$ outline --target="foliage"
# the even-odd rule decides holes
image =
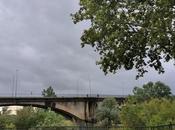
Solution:
[[[139,104],[134,104],[126,103],[122,108],[120,114],[120,118],[123,125],[131,127],[142,126],[154,126],[164,124],[175,123],[175,110],[174,112],[175,105],[175,101],[167,99],[151,99],[153,100],[143,102]]]
[[[34,111],[33,107],[25,107],[22,109],[17,111],[16,120],[15,124],[17,128],[30,128],[34,126],[36,126],[37,122],[36,123],[36,118],[35,109]]]
[[[113,125],[118,123],[118,118],[119,108],[117,103],[115,99],[116,98],[107,98],[105,99],[104,99],[102,103],[98,106],[96,114],[97,122],[98,120],[99,125],[107,127],[109,127]]]
[[[56,97],[56,95],[52,87],[50,85],[48,88],[43,90],[42,92],[42,96],[47,97]]]
[[[0,128],[8,128],[6,129],[10,128],[8,129],[14,129],[15,127],[15,121],[16,117],[13,115],[8,115],[4,114],[6,115],[0,115]]]
[[[39,109],[39,111],[37,113],[37,117],[39,117],[38,122],[37,120],[38,124],[37,122],[37,127],[47,127],[62,126],[68,126],[73,125],[73,123],[69,121],[66,121],[64,117],[60,115],[55,113],[55,112],[48,110],[47,111]]]
[[[86,29],[81,37],[82,47],[89,45],[95,48],[95,50],[101,55],[100,59],[97,63],[106,74],[109,72],[116,73],[116,71],[122,68],[129,70],[135,68],[138,72],[137,78],[141,76],[146,72],[148,67],[153,67],[159,73],[163,73],[164,69],[161,62],[169,62],[172,58],[174,61],[175,55],[175,20],[174,22],[175,14],[174,8],[175,2],[172,0],[124,0],[120,1],[112,0],[80,0],[80,9],[74,14],[72,16],[74,23],[77,23],[85,20],[90,22],[91,26],[87,29]]]
[[[136,87],[133,89],[133,93],[134,95],[129,97],[131,101],[132,100],[134,102],[142,102],[146,100],[150,100],[152,98],[167,98],[171,96],[171,91],[170,87],[159,81],[155,83],[151,82],[148,83],[142,86],[142,88],[138,87]]]
[[[4,106],[3,108],[2,106],[2,110],[0,116],[0,127],[5,128],[15,128],[15,124],[14,126],[15,122],[15,118],[16,119],[14,115],[10,115],[10,112],[12,111],[8,110],[8,106]]]
[[[127,127],[133,127],[137,126],[137,127],[141,126],[145,126],[145,124],[143,120],[142,121],[142,117],[141,112],[143,108],[141,108],[143,107],[137,104],[125,104],[122,108],[119,115],[120,115],[120,120],[123,125]]]
[[[16,123],[15,124],[17,128],[26,128],[43,127],[51,127],[67,125],[73,125],[71,121],[67,121],[64,117],[50,110],[46,110],[38,108],[28,107],[24,107],[24,108],[18,111],[16,117],[17,115],[16,119]]]

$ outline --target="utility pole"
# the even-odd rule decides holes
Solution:
[[[17,92],[18,82],[18,69],[16,69],[16,76],[15,89],[15,98],[17,96]]]
[[[77,80],[77,98],[79,95],[79,80]]]
[[[12,79],[12,97],[14,97],[14,93],[15,81],[15,76],[13,74]]]
[[[91,97],[91,80],[89,75],[88,77],[89,83],[89,87],[90,95]]]

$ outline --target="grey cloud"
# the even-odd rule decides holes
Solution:
[[[95,63],[99,56],[93,51],[93,48],[87,47],[82,49],[80,45],[80,37],[84,29],[90,25],[87,22],[74,25],[69,14],[75,12],[78,8],[78,0],[54,0],[50,1],[46,0],[0,0],[0,47],[0,94],[7,93],[11,96],[13,88],[12,78],[16,73],[16,69],[18,69],[18,88],[17,90],[19,95],[40,95],[42,90],[52,84],[57,94],[68,93],[84,94],[88,93],[99,94],[114,94],[118,95],[131,93],[134,86],[143,84],[149,81],[156,81],[160,80],[172,86],[173,92],[175,91],[173,84],[174,67],[170,64],[166,64],[167,72],[163,75],[159,75],[152,71],[145,75],[145,77],[138,80],[135,80],[136,71],[125,71],[121,70],[118,74],[114,75],[110,74],[104,77],[104,74]]]

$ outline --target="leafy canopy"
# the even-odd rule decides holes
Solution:
[[[17,111],[16,119],[15,120],[15,124],[16,128],[26,128],[24,129],[28,128],[43,127],[49,127],[66,126],[70,126],[74,124],[71,121],[67,120],[62,116],[48,109],[49,110],[39,109],[41,108],[25,107],[22,109]]]
[[[113,125],[118,123],[118,119],[119,109],[118,105],[115,99],[116,98],[108,98],[104,99],[102,103],[98,106],[96,114],[97,121],[99,125],[107,127],[109,127]]]
[[[55,93],[53,88],[50,86],[46,89],[43,89],[42,94],[42,96],[47,97],[56,97],[56,93]]]
[[[86,20],[91,22],[91,26],[85,31],[81,37],[82,43],[82,47],[89,45],[95,48],[95,50],[99,53],[101,57],[97,63],[100,67],[106,74],[109,72],[116,73],[119,69],[123,68],[129,70],[135,68],[138,72],[136,78],[143,76],[146,71],[147,73],[147,68],[152,67],[159,73],[163,73],[164,69],[161,62],[168,62],[172,59],[175,60],[175,4],[174,0],[80,0],[80,9],[74,14],[72,16],[74,23]]]
[[[70,126],[74,124],[70,121],[68,120],[67,120],[62,116],[50,110],[44,111],[46,110],[40,109],[38,109],[36,113],[37,116],[35,116],[39,119],[36,120],[37,124],[36,126],[39,127],[49,127],[64,126]]]
[[[164,124],[175,123],[175,113],[174,109],[175,105],[175,101],[173,100],[163,99],[153,99],[149,101],[142,102],[138,104],[134,104],[126,103],[122,108],[120,113],[120,117],[121,123],[125,126],[130,127],[134,127],[153,126],[160,125]]]
[[[155,83],[151,82],[150,82],[146,84],[141,87],[135,87],[133,90],[133,94],[135,95],[128,97],[131,99],[137,102],[141,102],[152,99],[153,98],[159,98],[157,99],[164,98],[168,98],[172,95],[170,87],[159,81]]]
[[[34,120],[36,119],[36,114],[34,109],[32,108],[34,107],[24,107],[23,109],[17,110],[17,113],[15,123],[16,128],[21,128],[19,129],[24,128],[29,128],[33,126],[33,127],[38,123]]]

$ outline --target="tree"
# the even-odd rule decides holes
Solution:
[[[147,73],[147,68],[152,67],[159,73],[164,73],[164,68],[161,62],[169,62],[172,58],[174,61],[175,57],[175,13],[174,8],[175,2],[172,0],[80,0],[80,9],[74,14],[72,16],[74,23],[77,23],[85,20],[90,22],[91,26],[87,29],[86,29],[81,37],[82,47],[89,45],[95,48],[95,50],[101,55],[100,59],[97,63],[106,75],[109,72],[116,73],[119,69],[123,68],[127,70],[130,70],[134,68],[138,71],[136,78],[143,76],[146,71]]]
[[[37,122],[37,127],[49,127],[64,126],[72,126],[73,124],[71,121],[67,120],[62,116],[50,110],[45,111],[41,109],[38,109],[37,114],[36,112],[37,118],[38,118],[36,122]]]
[[[10,115],[11,110],[8,110],[8,106],[4,106],[3,108],[2,106],[2,110],[0,114],[0,126],[1,128],[14,129],[15,127],[15,116],[14,115]]]
[[[16,128],[22,129],[26,128],[24,129],[35,127],[37,124],[36,120],[37,118],[36,113],[33,107],[24,107],[24,108],[17,111],[16,119],[15,126],[16,124]]]
[[[120,115],[119,113],[120,120],[123,126],[124,125],[126,127],[144,127],[146,125],[142,118],[142,114],[141,113],[143,109],[141,105],[139,104],[131,104],[127,103],[121,108]]]
[[[138,104],[134,104],[126,103],[122,108],[120,113],[120,117],[121,123],[125,126],[130,127],[134,127],[155,126],[164,124],[175,123],[175,113],[174,109],[175,105],[175,101],[167,99],[163,99],[163,98],[161,99],[152,99],[149,101],[142,102]]]
[[[152,98],[169,98],[171,95],[171,91],[170,87],[159,81],[155,83],[151,82],[148,83],[142,86],[142,88],[138,87],[135,87],[133,90],[133,94],[135,95],[131,96],[130,97],[130,98],[135,100],[137,102],[142,102],[146,100],[150,100]]]
[[[42,96],[47,97],[56,97],[56,95],[52,87],[50,85],[48,88],[43,90],[42,92]]]
[[[109,127],[113,125],[118,123],[118,116],[119,110],[118,105],[115,99],[116,98],[107,98],[105,99],[104,99],[102,103],[98,106],[96,114],[97,122],[98,120],[99,125],[107,127]]]
[[[25,107],[22,109],[17,111],[16,119],[15,122],[16,128],[23,129],[39,127],[53,127],[60,126],[73,125],[73,123],[72,122],[67,120],[62,116],[48,109],[46,112],[44,109],[38,108],[29,107]]]
[[[16,119],[14,115],[8,115],[4,114],[6,115],[0,115],[0,128],[3,129],[14,129],[15,127],[15,119]]]

